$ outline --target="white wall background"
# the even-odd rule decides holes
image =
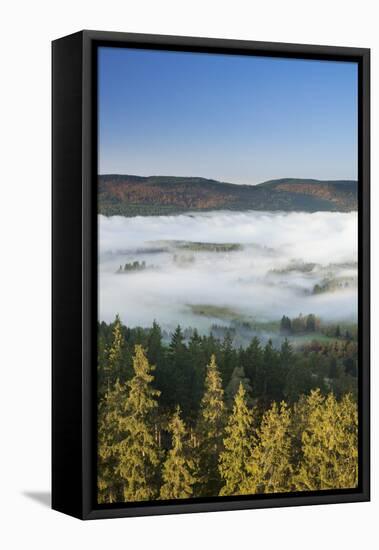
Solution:
[[[378,439],[376,435],[379,402],[374,360],[373,370],[373,499],[371,503],[114,520],[84,523],[50,510],[46,504],[50,483],[50,104],[50,40],[84,28],[123,31],[367,47],[372,47],[372,119],[373,277],[378,276],[378,255],[375,249],[375,235],[379,229],[376,213],[378,205],[378,150],[379,40],[375,2],[371,0],[320,0],[311,3],[303,0],[228,1],[194,0],[113,0],[17,1],[2,3],[1,25],[0,106],[1,155],[0,220],[1,227],[0,344],[0,463],[0,543],[3,548],[55,548],[137,548],[141,549],[202,548],[275,548],[287,549],[375,548],[378,540]],[[377,352],[375,337],[378,325],[378,309],[373,310],[373,352]],[[373,304],[378,297],[378,287],[373,287]]]

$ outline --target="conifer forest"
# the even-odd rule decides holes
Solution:
[[[347,488],[356,487],[358,471],[357,352],[356,337],[348,333],[341,334],[337,327],[334,331],[337,335],[331,343],[311,342],[295,351],[286,337],[278,350],[269,339],[264,346],[256,336],[246,348],[236,348],[229,333],[222,339],[200,335],[195,329],[189,335],[178,325],[168,343],[164,343],[161,328],[155,321],[150,329],[126,327],[117,316],[112,324],[98,323],[98,503],[132,502],[159,499],[163,500]]]

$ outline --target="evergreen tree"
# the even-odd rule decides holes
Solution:
[[[98,399],[98,403],[103,399],[106,388],[107,376],[106,378],[107,360],[107,348],[105,336],[98,330],[97,347],[97,381]]]
[[[118,316],[112,324],[98,323],[98,503],[107,503],[168,497],[161,496],[159,488],[170,483],[168,467],[159,467],[160,448],[167,449],[166,460],[175,469],[175,459],[195,478],[187,460],[196,455],[196,482],[183,490],[186,495],[193,489],[193,496],[216,496],[220,494],[234,494],[356,487],[358,475],[357,360],[358,356],[357,331],[351,329],[351,339],[339,338],[330,343],[315,341],[304,345],[303,349],[294,351],[288,341],[284,341],[278,352],[269,341],[263,350],[255,337],[246,350],[233,348],[230,333],[222,342],[213,336],[199,336],[196,330],[177,328],[169,346],[164,346],[162,331],[156,322],[151,329],[123,327]],[[259,430],[252,429],[250,438],[231,436],[241,427],[234,415],[237,395],[242,382],[246,409],[251,408],[248,397],[252,386],[257,397],[257,412],[253,414],[253,422],[262,415],[263,419]],[[241,482],[230,488],[240,468],[233,468],[233,452],[235,465],[246,444],[253,447],[250,461],[245,460],[247,477],[246,489]],[[177,418],[188,426],[188,433],[182,436],[182,455],[178,450],[172,428],[172,413],[179,402],[183,414]],[[231,365],[235,365],[225,388],[225,399],[230,415],[224,432],[225,408],[222,378],[216,365],[228,372]],[[273,400],[282,399],[282,393],[291,407],[290,426],[285,430],[286,415],[280,406],[271,406]],[[162,391],[158,406],[153,388],[152,364],[157,364],[155,388]],[[190,477],[173,475],[173,482],[186,484]],[[321,328],[328,336],[335,337],[336,326]],[[309,330],[308,316],[299,316],[298,322]],[[136,362],[140,365],[138,376],[134,367]],[[169,419],[171,436],[166,430]],[[315,318],[317,331],[319,320]]]
[[[220,452],[223,447],[223,432],[225,420],[225,415],[224,394],[221,377],[216,364],[215,356],[213,354],[207,369],[205,383],[205,390],[201,401],[200,410],[200,417],[198,427],[199,449],[199,471],[201,474],[199,492],[201,496],[214,496],[218,495],[221,485],[221,480],[218,469],[218,460]]]
[[[257,433],[258,443],[254,448],[251,461],[248,467],[249,472],[248,493],[275,493],[289,491],[292,473],[292,467],[290,462],[291,454],[290,421],[291,421],[290,412],[284,401],[279,406],[274,402],[269,410],[264,413],[260,427]]]
[[[280,323],[280,331],[284,334],[290,334],[291,332],[291,322],[290,318],[284,315],[283,316]]]
[[[126,388],[117,380],[112,389],[108,390],[105,395],[103,400],[99,403],[98,414],[98,503],[112,503],[122,500],[122,479],[116,472],[118,461],[118,445],[121,436],[120,425],[120,421],[123,415],[124,404],[126,397]]]
[[[219,343],[215,338],[212,332],[211,332],[209,336],[203,336],[202,341],[202,348],[205,360],[205,364],[208,361],[209,357],[216,354],[219,350]]]
[[[194,462],[188,457],[188,450],[185,445],[186,432],[186,428],[181,416],[180,406],[178,406],[173,416],[169,425],[169,430],[172,437],[172,446],[168,453],[163,466],[163,474],[162,472],[163,484],[160,490],[160,499],[171,499],[188,498],[192,496],[193,492],[193,486],[195,482],[194,471]]]
[[[294,361],[287,374],[286,380],[283,392],[286,399],[289,403],[293,403],[299,399],[301,395],[309,393],[315,384],[312,374],[312,370],[307,362],[303,361]]]
[[[192,372],[191,403],[190,414],[189,416],[193,422],[198,416],[199,408],[203,390],[206,366],[206,358],[204,361],[204,353],[202,345],[202,339],[198,333],[199,332],[195,329],[190,339],[188,348],[189,362]]]
[[[294,358],[293,349],[290,343],[286,337],[285,339],[281,346],[280,353],[280,363],[281,369],[287,372],[291,366]]]
[[[148,346],[147,357],[150,365],[159,365],[161,361],[163,356],[162,337],[162,332],[160,327],[158,323],[154,320],[152,328],[149,332],[148,341]]]
[[[230,380],[234,369],[237,365],[237,356],[236,351],[233,346],[233,339],[229,329],[226,334],[222,343],[221,349],[220,360],[220,370],[224,388],[226,387]]]
[[[243,366],[234,368],[230,381],[227,386],[225,391],[226,403],[228,410],[232,408],[234,403],[234,399],[238,391],[241,383],[243,387],[245,392],[245,399],[249,407],[253,406],[252,395],[252,389],[249,380],[245,375]]]
[[[124,338],[122,332],[122,327],[119,315],[116,315],[115,322],[114,320],[112,335],[113,339],[108,351],[108,361],[106,367],[106,385],[108,389],[112,382],[121,376],[122,371],[122,367],[123,349],[125,343]]]
[[[160,408],[164,410],[170,408],[173,404],[171,397],[171,384],[174,380],[171,380],[171,369],[166,358],[165,349],[162,343],[162,330],[158,323],[154,320],[153,325],[149,332],[148,339],[147,358],[150,365],[156,365],[155,379],[154,383],[156,388],[161,392],[160,399]]]
[[[293,348],[286,337],[283,343],[282,343],[279,355],[278,367],[276,375],[277,379],[276,387],[277,389],[276,396],[276,400],[285,398],[285,393],[286,385],[289,373],[291,369],[296,361],[293,351]]]
[[[262,362],[262,351],[258,337],[254,337],[249,345],[243,353],[242,351],[241,357],[245,372],[251,383],[252,387],[256,388],[257,378],[257,373],[261,372]]]
[[[133,359],[134,377],[127,384],[129,391],[124,408],[124,414],[120,421],[120,430],[124,435],[118,446],[118,465],[116,471],[123,481],[123,499],[127,502],[150,500],[158,495],[154,482],[159,461],[159,453],[152,425],[152,415],[158,406],[155,399],[160,393],[151,386],[154,378],[151,372],[155,367],[150,366],[141,345],[136,345]]]
[[[242,383],[240,382],[238,391],[235,396],[232,413],[225,428],[226,436],[223,442],[225,450],[221,452],[219,462],[219,471],[224,483],[220,491],[220,496],[244,494],[248,491],[248,478],[249,480],[248,465],[252,459],[253,446],[255,442],[255,436],[253,430],[253,415],[247,406],[246,397],[246,392]]]
[[[180,325],[179,324],[172,335],[170,344],[169,348],[171,353],[175,353],[183,346],[184,342],[184,336]]]
[[[326,398],[322,396],[319,390],[315,390],[307,397],[307,403],[305,429],[302,434],[302,457],[296,481],[296,489],[301,490],[314,490],[348,488],[356,488],[358,476],[358,415],[356,403],[352,399],[350,395],[345,395],[341,401],[337,402],[333,394],[329,394]]]
[[[171,388],[171,404],[180,404],[183,414],[187,417],[191,410],[191,399],[192,393],[191,391],[193,379],[193,370],[190,366],[188,349],[184,341],[184,335],[179,324],[172,336],[169,348],[170,371],[171,370],[169,379],[173,381]]]
[[[282,394],[283,390],[281,382],[278,376],[279,361],[278,360],[278,352],[274,349],[271,338],[265,346],[263,353],[263,358],[261,367],[257,373],[257,393],[261,398],[263,405],[267,406],[271,400],[279,400],[283,398]]]

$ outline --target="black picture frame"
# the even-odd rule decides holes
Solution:
[[[370,117],[370,49],[307,45],[94,31],[85,30],[52,42],[52,116],[53,242],[52,337],[52,508],[81,519],[89,519],[230,510],[368,501],[370,497]],[[97,118],[96,87],[97,81],[96,48],[101,45],[152,49],[311,59],[354,61],[358,63],[359,90],[358,158],[359,202],[358,227],[359,249],[358,258],[359,326],[359,487],[354,489],[240,497],[226,497],[204,500],[162,501],[101,506],[96,504],[96,398],[97,248]]]

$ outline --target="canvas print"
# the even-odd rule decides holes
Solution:
[[[356,488],[358,483],[358,141],[358,66],[353,62],[246,55],[231,55],[110,47],[98,48],[98,316],[97,419],[97,501],[99,505],[240,497]]]

